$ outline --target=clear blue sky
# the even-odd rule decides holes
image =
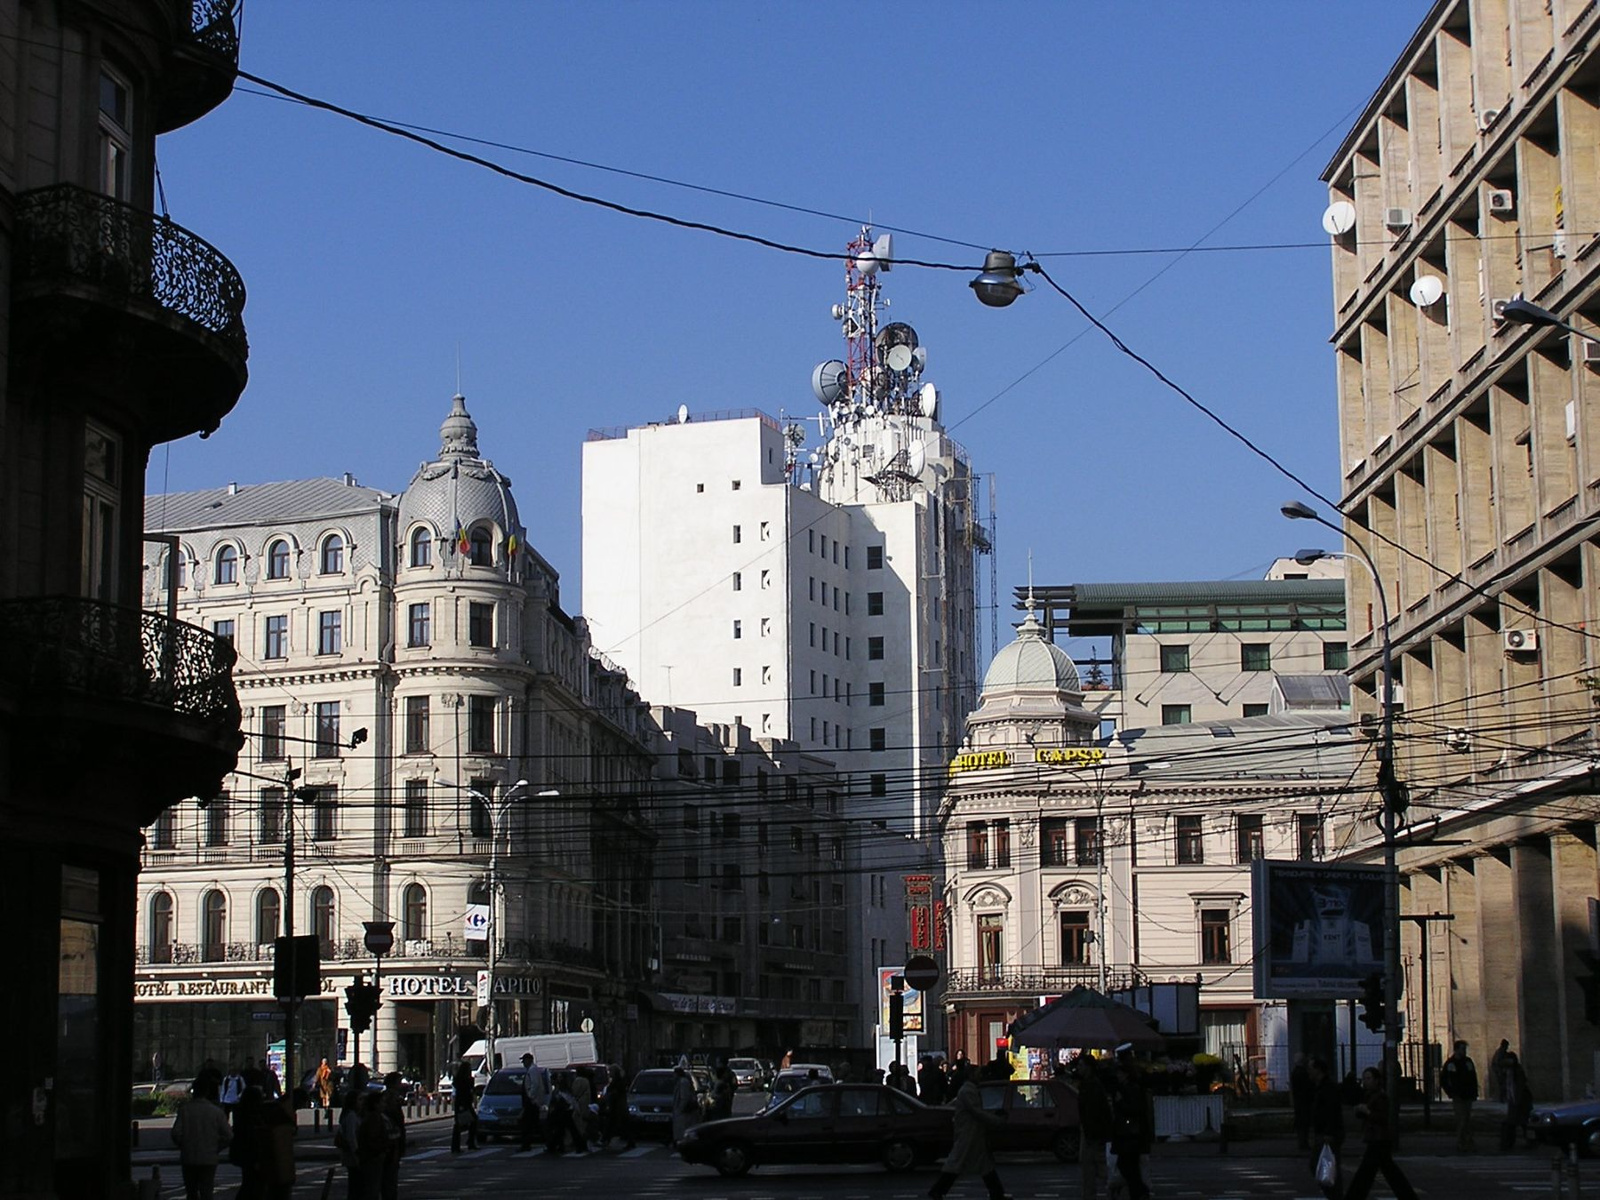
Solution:
[[[861,220],[1036,254],[1310,242],[1313,248],[1188,254],[1100,254],[1044,259],[1048,270],[1137,350],[1330,496],[1338,487],[1329,272],[1319,171],[1428,8],[1421,0],[883,5],[831,3],[274,3],[247,5],[241,63],[256,74],[367,113],[853,218],[829,220],[504,150],[466,147],[579,191],[824,250],[841,250]],[[251,386],[217,435],[153,452],[151,492],[352,472],[365,484],[399,491],[436,444],[460,372],[484,453],[511,476],[533,544],[562,571],[565,605],[579,606],[580,453],[586,430],[668,418],[679,406],[811,415],[810,368],[843,348],[827,309],[843,295],[842,267],[578,205],[319,111],[251,94],[245,84],[221,109],[158,146],[171,217],[215,243],[242,270],[248,290]],[[949,425],[979,471],[996,475],[1000,599],[1032,569],[1040,583],[1254,576],[1307,535],[1276,512],[1295,489],[1114,349],[1058,296],[1042,288],[1003,311],[981,308],[958,273],[901,268],[887,279],[893,317],[919,329]],[[982,250],[900,233],[897,256],[976,264]]]

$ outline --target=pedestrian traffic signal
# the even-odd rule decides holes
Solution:
[[[1363,980],[1360,1001],[1363,1007],[1361,1018],[1369,1030],[1378,1031],[1384,1028],[1386,1021],[1386,1006],[1382,976],[1373,973]]]
[[[904,995],[902,991],[896,990],[890,993],[889,1002],[889,1030],[891,1039],[896,1042],[902,1041],[904,1036]]]
[[[378,988],[374,985],[365,983],[359,979],[344,989],[346,997],[345,1007],[350,1019],[350,1028],[357,1034],[365,1032],[369,1029],[381,1002]]]

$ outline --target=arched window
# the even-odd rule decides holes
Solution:
[[[425,527],[419,527],[412,535],[410,549],[410,566],[415,567],[426,567],[431,565],[432,557],[432,539],[430,531]]]
[[[150,899],[148,930],[148,960],[154,964],[171,963],[173,958],[173,899],[169,893],[162,891],[154,894]]]
[[[223,892],[214,889],[205,894],[202,904],[202,961],[215,962],[224,960],[226,953],[227,901]]]
[[[290,567],[290,550],[286,540],[280,539],[270,543],[267,554],[267,579],[279,580],[288,578]]]
[[[427,894],[423,886],[415,882],[406,886],[403,892],[402,915],[402,940],[407,942],[425,940],[428,936]]]
[[[273,888],[266,888],[258,894],[256,902],[256,922],[255,941],[261,945],[273,942],[279,935],[281,904],[278,892]]]
[[[335,898],[332,888],[325,886],[320,886],[313,891],[311,900],[313,933],[318,938],[322,957],[330,960],[333,956],[335,928]]]
[[[480,566],[493,566],[492,534],[487,526],[477,526],[469,534],[470,564]]]
[[[218,552],[215,561],[215,584],[232,584],[237,582],[238,560],[238,555],[234,546],[224,544]]]
[[[339,534],[331,534],[323,541],[320,556],[320,574],[338,574],[344,571],[344,542]]]

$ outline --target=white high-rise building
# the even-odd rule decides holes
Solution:
[[[921,378],[926,355],[908,324],[878,324],[879,288],[887,247],[866,233],[851,246],[845,303],[834,307],[846,340],[845,360],[822,363],[813,374],[822,444],[808,450],[805,427],[750,410],[699,414],[681,407],[675,420],[591,434],[583,454],[583,606],[595,641],[653,701],[693,708],[709,722],[744,723],[759,737],[784,738],[832,760],[860,784],[857,794],[887,799],[883,814],[915,830],[932,810],[976,695],[974,555],[989,548],[973,510],[974,476],[964,450],[943,431],[937,390]]]

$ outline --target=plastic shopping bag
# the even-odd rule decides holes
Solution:
[[[1332,1188],[1336,1184],[1338,1176],[1338,1166],[1336,1154],[1332,1146],[1324,1144],[1317,1160],[1315,1171],[1315,1177],[1318,1184],[1325,1188]]]

